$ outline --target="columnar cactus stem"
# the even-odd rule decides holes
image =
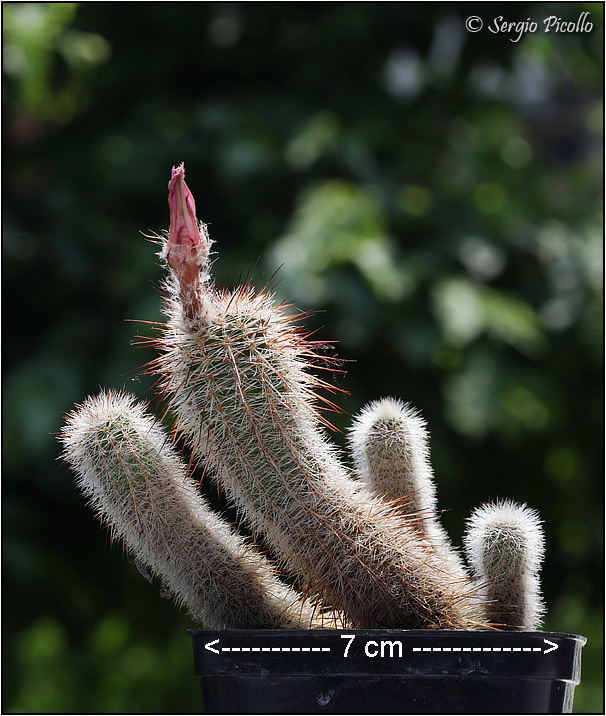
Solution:
[[[315,361],[314,349],[270,296],[243,285],[232,293],[216,291],[210,284],[206,266],[197,281],[190,280],[198,265],[186,255],[174,268],[170,261],[172,237],[181,234],[180,228],[172,225],[166,253],[175,281],[170,283],[166,308],[169,320],[158,344],[163,352],[154,369],[162,375],[161,388],[177,418],[176,428],[185,435],[193,454],[205,461],[211,473],[242,512],[256,533],[263,534],[287,567],[302,578],[304,593],[321,594],[334,609],[343,612],[352,627],[468,627],[475,624],[468,583],[453,583],[442,558],[421,540],[408,519],[396,516],[393,510],[357,487],[320,430],[320,418],[314,403],[314,390],[322,382],[308,374],[309,365]],[[184,302],[183,285],[196,285],[196,299]]]
[[[539,629],[544,610],[540,587],[539,572],[544,554],[544,536],[538,512],[526,506],[507,500],[478,507],[470,517],[464,539],[464,545],[469,563],[476,577],[481,580],[481,588],[486,598],[487,618],[502,629],[533,631]]]
[[[211,510],[197,491],[195,483],[187,477],[185,465],[169,444],[167,437],[157,424],[131,396],[110,391],[88,399],[69,415],[60,437],[64,447],[63,456],[75,472],[79,488],[112,531],[113,537],[121,539],[140,561],[161,577],[178,602],[185,605],[193,618],[208,628],[305,628],[320,624],[320,615],[315,622],[312,607],[278,579],[271,564],[248,544]]]
[[[394,503],[402,513],[416,518],[417,528],[423,539],[427,540],[444,559],[448,569],[455,577],[468,578],[461,556],[454,549],[438,517],[436,488],[430,463],[426,421],[412,408],[398,399],[384,398],[367,405],[353,423],[348,436],[348,440],[355,471],[360,480],[373,492]]]

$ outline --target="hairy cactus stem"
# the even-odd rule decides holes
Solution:
[[[178,604],[185,605],[193,618],[208,628],[305,628],[322,625],[322,615],[279,579],[271,563],[240,536],[218,515],[214,513],[199,494],[184,465],[160,427],[130,395],[114,392],[104,392],[96,397],[90,397],[69,415],[60,437],[64,447],[63,456],[76,474],[78,486],[116,538],[120,539],[135,556],[138,569],[145,565],[163,580],[162,596],[173,595]]]
[[[401,513],[415,519],[421,537],[429,542],[436,551],[444,557],[446,568],[456,577],[468,580],[468,575],[459,552],[454,549],[447,534],[439,520],[437,502],[436,487],[429,458],[429,449],[426,423],[417,411],[408,404],[393,398],[384,398],[367,404],[355,419],[348,434],[348,441],[356,475],[368,489],[392,503]]]
[[[469,518],[464,540],[464,545],[468,561],[475,575],[480,581],[480,588],[485,597],[487,618],[501,628],[513,630],[526,630],[533,631],[539,629],[545,609],[540,588],[539,572],[544,555],[544,536],[538,512],[525,505],[518,504],[510,500],[500,500],[495,503],[483,505],[475,510]]]

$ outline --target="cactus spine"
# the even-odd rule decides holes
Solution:
[[[508,500],[504,500],[478,507],[470,516],[464,539],[464,545],[469,563],[476,577],[481,580],[481,588],[486,598],[486,613],[489,620],[502,628],[513,630],[526,630],[531,631],[539,629],[544,611],[539,578],[539,572],[544,554],[544,537],[539,515],[535,510]]]
[[[394,503],[400,512],[414,518],[420,535],[444,558],[445,564],[454,577],[468,578],[461,556],[453,547],[438,517],[436,488],[430,463],[426,422],[411,406],[393,398],[384,398],[367,405],[355,420],[348,435],[348,440],[355,471],[360,480],[373,492]]]
[[[171,230],[163,253],[171,269],[166,306],[168,321],[158,344],[162,352],[154,369],[162,376],[161,388],[177,418],[175,428],[184,435],[195,456],[202,459],[256,532],[265,536],[287,567],[302,578],[304,593],[321,594],[334,609],[344,612],[349,624],[361,628],[386,627],[467,627],[474,623],[468,597],[469,583],[454,585],[442,558],[418,538],[416,528],[382,502],[359,490],[320,431],[320,418],[314,402],[314,390],[321,382],[307,371],[315,360],[314,349],[271,296],[242,285],[232,293],[216,290],[210,280],[207,260],[197,276],[194,262],[171,262],[171,256],[184,254],[179,245],[185,241],[188,247],[204,241],[205,231],[185,235],[172,225],[180,219],[171,209]],[[174,169],[168,193],[189,196],[181,167]],[[208,247],[199,247],[197,255],[208,257]],[[188,204],[185,198],[169,200],[169,204]]]
[[[64,446],[63,456],[75,472],[79,488],[112,531],[113,537],[122,539],[139,560],[161,577],[179,604],[185,605],[193,618],[209,628],[308,628],[314,623],[312,608],[277,578],[270,563],[250,546],[211,510],[197,491],[195,483],[187,477],[185,465],[169,444],[166,435],[131,395],[109,391],[88,399],[69,415],[60,438]]]

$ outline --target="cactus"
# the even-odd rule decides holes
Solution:
[[[75,471],[80,489],[111,529],[114,538],[120,538],[139,560],[162,578],[168,591],[176,597],[177,602],[185,605],[193,618],[209,628],[308,628],[314,621],[313,609],[277,578],[270,563],[249,545],[209,508],[186,473],[186,468],[158,424],[128,394],[104,391],[98,397],[91,397],[69,415],[61,436],[64,447],[63,456]]]
[[[333,608],[344,612],[352,627],[395,627],[470,626],[469,581],[457,584],[447,578],[445,561],[417,536],[417,520],[401,517],[379,500],[359,490],[320,430],[320,419],[314,403],[314,390],[320,382],[309,374],[307,365],[318,357],[293,322],[266,292],[257,294],[246,284],[231,293],[216,290],[207,274],[208,262],[194,282],[188,261],[171,261],[172,256],[186,253],[180,247],[204,243],[205,231],[185,235],[172,226],[164,252],[173,274],[166,306],[169,321],[158,343],[162,353],[153,369],[161,375],[161,388],[177,418],[175,428],[184,435],[195,457],[203,460],[233,503],[239,508],[256,534],[262,535],[281,558],[283,565],[301,578],[304,593],[320,593]],[[174,169],[169,190],[172,205],[192,207],[181,167]],[[196,253],[208,257],[207,246]]]
[[[355,420],[349,431],[348,440],[356,474],[361,481],[372,491],[395,504],[402,513],[416,518],[416,525],[420,535],[443,557],[447,569],[455,576],[465,580],[467,574],[461,557],[453,547],[438,517],[436,488],[430,463],[426,423],[417,411],[407,404],[392,398],[384,398],[368,404]]]
[[[544,554],[544,538],[539,515],[535,510],[507,499],[478,507],[471,515],[464,538],[464,545],[468,560],[476,577],[481,580],[481,587],[486,599],[485,609],[488,619],[503,629],[532,631],[539,629],[542,617],[545,611],[540,589],[539,572]]]
[[[495,582],[470,579],[438,520],[425,424],[411,408],[390,398],[370,405],[352,426],[350,445],[358,475],[375,489],[369,491],[344,464],[336,448],[327,441],[321,403],[337,407],[316,392],[334,389],[312,373],[313,368],[333,369],[330,359],[320,359],[317,344],[309,340],[286,305],[277,305],[267,288],[257,292],[248,281],[231,291],[216,288],[210,273],[210,239],[205,225],[198,222],[193,196],[185,183],[183,164],[172,171],[169,187],[170,231],[164,236],[161,256],[167,267],[164,308],[167,323],[157,325],[158,337],[149,339],[160,351],[146,371],[159,376],[156,386],[175,422],[170,439],[132,397],[111,392],[89,399],[69,416],[61,437],[65,458],[76,473],[78,485],[114,532],[143,563],[163,578],[180,603],[207,626],[241,628],[265,627],[432,628],[486,628],[487,585]],[[184,465],[196,465],[219,486],[258,538],[274,552],[277,568],[207,506]],[[170,443],[183,436],[188,460],[182,460]],[[279,574],[295,577],[298,591],[284,585]],[[532,592],[534,583],[527,579],[523,586]]]

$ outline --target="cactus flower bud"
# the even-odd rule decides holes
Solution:
[[[184,181],[185,170],[182,162],[177,168],[173,167],[170,181],[168,185],[169,191],[168,201],[170,212],[170,228],[168,240],[165,250],[165,258],[178,280],[182,299],[187,307],[187,315],[194,318],[200,303],[196,298],[197,289],[201,279],[200,272],[208,262],[210,241],[205,225],[197,221],[194,197]]]

